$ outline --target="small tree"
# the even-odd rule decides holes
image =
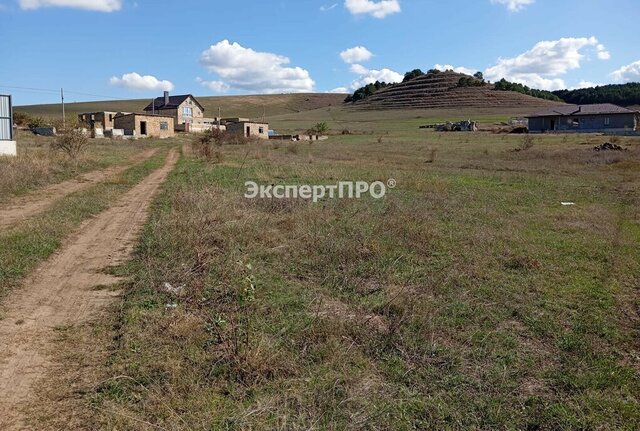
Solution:
[[[478,80],[483,81],[484,81],[484,76],[482,72],[478,71],[472,76]]]
[[[57,137],[51,144],[53,149],[64,152],[70,158],[75,160],[86,147],[89,143],[89,139],[81,130],[73,129]]]
[[[324,134],[328,132],[330,128],[328,124],[325,122],[320,122],[315,125],[310,129],[309,130],[310,134],[316,134],[320,135]]]

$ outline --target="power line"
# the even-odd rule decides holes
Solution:
[[[56,89],[52,89],[36,88],[28,87],[10,86],[0,85],[0,88],[5,88],[17,90],[21,90],[27,92],[35,93],[58,94],[60,90]],[[126,99],[118,97],[103,95],[87,93],[65,90],[66,93],[91,97],[97,97],[109,99],[126,100]]]

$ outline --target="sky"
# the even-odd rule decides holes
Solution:
[[[640,16],[639,0],[372,0],[0,0],[0,93],[13,94],[15,105],[59,102],[59,88],[64,88],[67,102],[114,99],[150,98],[168,90],[174,94],[217,95],[294,93],[299,92],[349,92],[375,80],[401,82],[404,73],[413,69],[451,69],[467,73],[481,72],[492,82],[504,78],[536,88],[548,90],[640,81],[640,32],[636,31]]]

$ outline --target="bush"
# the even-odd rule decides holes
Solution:
[[[89,139],[81,130],[73,129],[59,136],[53,141],[51,145],[54,150],[58,150],[64,153],[70,158],[75,160],[86,147],[89,143]]]
[[[31,129],[33,129],[43,127],[50,127],[51,123],[41,117],[29,117],[27,120],[27,126]]]
[[[16,125],[20,126],[24,126],[28,125],[31,121],[32,120],[29,114],[22,112],[18,111],[14,111],[13,116],[13,120]]]
[[[315,134],[319,135],[326,134],[329,130],[330,128],[327,122],[320,122],[315,125],[308,131],[310,136],[311,135]]]

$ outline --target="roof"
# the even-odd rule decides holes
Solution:
[[[539,117],[572,116],[597,115],[629,114],[635,114],[638,112],[612,104],[607,103],[605,104],[573,105],[564,105],[552,107],[544,111],[528,116],[527,118]]]
[[[122,113],[118,114],[115,118],[118,118],[132,116],[156,117],[163,118],[167,118],[174,119],[174,117],[169,115],[155,114],[150,114],[146,112],[142,112],[144,113]]]
[[[165,109],[176,109],[186,100],[191,97],[194,101],[200,108],[204,113],[204,108],[197,100],[193,95],[189,94],[185,95],[169,96],[169,103],[165,105],[165,97],[158,97],[151,103],[144,108],[145,111],[149,111]]]

